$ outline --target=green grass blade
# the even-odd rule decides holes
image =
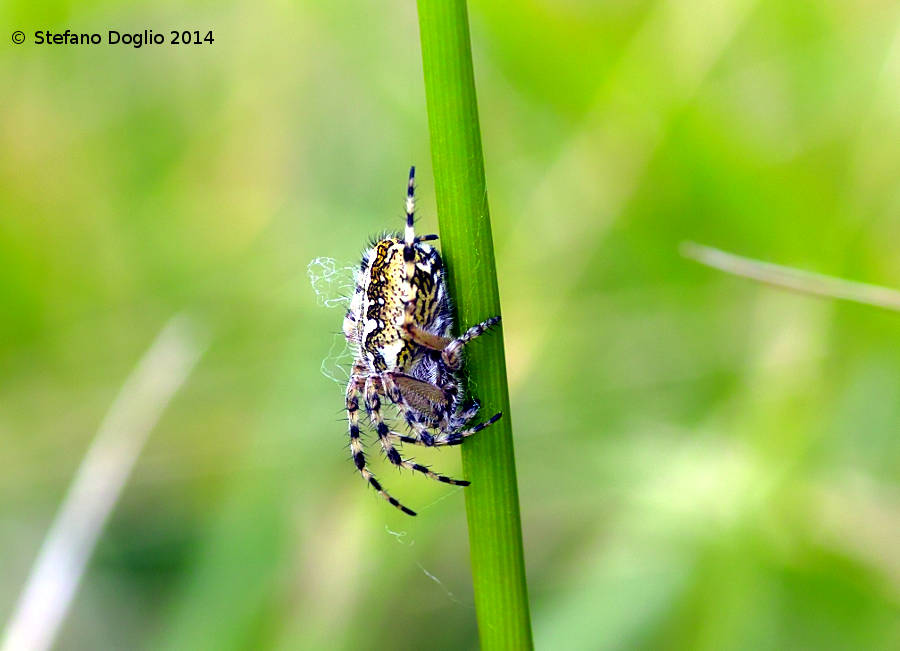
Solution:
[[[426,95],[442,253],[447,265],[451,292],[455,296],[459,331],[500,312],[500,307],[485,180],[466,5],[465,0],[418,0],[418,6]],[[465,492],[475,601],[482,649],[528,649],[532,645],[503,342],[502,331],[477,339],[468,352],[469,386],[481,401],[483,418],[501,410],[505,417],[461,446],[464,475],[473,483]]]

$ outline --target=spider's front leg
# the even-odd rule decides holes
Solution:
[[[501,316],[496,316],[487,319],[482,322],[471,327],[461,336],[451,341],[442,351],[442,358],[446,365],[452,370],[459,370],[461,363],[461,352],[463,347],[469,342],[485,333],[491,328],[500,322]]]
[[[471,327],[460,337],[453,339],[432,334],[427,332],[414,323],[412,316],[412,312],[408,309],[406,318],[403,325],[403,332],[410,340],[419,345],[432,350],[440,351],[442,360],[449,369],[455,371],[461,367],[461,352],[463,347],[471,341],[486,332],[502,320],[500,316],[492,317]]]
[[[405,309],[405,321],[410,322],[414,311],[416,298],[416,288],[413,283],[415,268],[415,247],[417,239],[415,235],[414,223],[415,203],[414,191],[415,183],[415,167],[410,167],[406,201],[406,221],[404,233],[404,247],[403,251],[405,279],[407,287],[407,293]]]

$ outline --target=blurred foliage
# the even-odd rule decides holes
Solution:
[[[538,648],[885,649],[900,647],[900,332],[896,314],[787,294],[702,268],[677,257],[678,242],[691,239],[757,258],[877,284],[900,287],[900,12],[895,2],[783,2],[779,0],[587,1],[501,3],[472,0],[473,44],[503,306],[530,593]],[[309,259],[327,255],[351,266],[368,236],[399,224],[407,165],[418,164],[423,229],[436,227],[414,4],[410,3],[124,3],[6,2],[0,8],[6,30],[214,29],[213,47],[55,47],[5,44],[0,53],[0,483],[0,619],[5,620],[78,463],[124,378],[170,315],[187,308],[213,332],[213,346],[157,427],[101,540],[60,637],[58,648],[470,648],[476,644],[461,493],[378,466],[388,485],[422,515],[406,520],[365,488],[347,458],[341,387],[319,373],[343,315],[318,305],[305,273]],[[460,470],[457,452],[416,455],[451,474]]]

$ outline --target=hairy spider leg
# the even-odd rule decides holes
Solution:
[[[458,370],[461,365],[461,357],[460,352],[463,346],[486,332],[502,320],[500,316],[496,316],[487,319],[469,328],[464,334],[448,343],[448,344],[442,351],[442,359],[451,370]]]
[[[415,341],[411,334],[415,327],[415,312],[418,289],[415,283],[415,263],[416,251],[415,247],[419,242],[435,240],[439,237],[434,234],[416,237],[414,226],[415,200],[414,192],[415,188],[415,168],[413,165],[410,169],[406,201],[406,221],[404,233],[404,248],[403,252],[405,267],[406,301],[405,300],[402,328],[405,337]]]
[[[402,442],[410,442],[430,447],[434,445],[434,437],[429,431],[428,427],[420,421],[416,415],[416,410],[411,406],[394,380],[391,374],[386,373],[382,376],[382,380],[386,393],[389,398],[396,406],[412,430],[414,437],[407,437],[397,434],[396,435]]]
[[[381,496],[393,505],[408,515],[415,515],[416,512],[403,506],[400,502],[383,488],[379,482],[366,467],[366,460],[362,453],[362,445],[357,445],[358,456],[355,450],[353,459],[362,474]],[[371,378],[364,379],[365,392],[366,410],[369,414],[369,419],[373,418],[372,414],[377,414],[380,421],[381,400],[378,397],[377,393],[370,394]],[[352,427],[354,423],[351,420],[351,446],[353,438]],[[357,396],[359,395],[359,389],[355,388]],[[359,429],[357,426],[357,438],[359,435]],[[377,435],[381,438],[381,431]]]
[[[403,251],[407,289],[407,298],[405,314],[405,322],[410,323],[413,319],[416,295],[416,289],[413,282],[415,270],[415,248],[416,240],[414,226],[415,200],[414,194],[415,172],[415,167],[411,165],[408,183],[406,201],[406,221],[404,235],[404,251]]]
[[[460,337],[453,339],[426,332],[410,321],[404,324],[404,329],[409,335],[412,341],[419,345],[432,350],[440,351],[442,359],[449,369],[453,371],[458,370],[461,365],[461,349],[469,342],[485,333],[502,320],[500,316],[496,316],[487,319],[471,327]]]
[[[447,410],[448,406],[453,404],[457,393],[456,383],[451,379],[442,384],[427,382],[398,371],[387,372],[389,379],[403,395],[406,400],[412,407],[437,419]]]
[[[462,427],[475,416],[480,406],[475,402],[465,407],[458,407],[455,412],[451,412],[452,406],[457,404],[457,399],[459,388],[457,380],[450,374],[446,374],[443,379],[432,383],[423,381],[404,374],[392,373],[391,377],[397,384],[403,396],[410,405],[430,419],[427,424],[435,426],[441,431],[456,430]]]
[[[451,429],[457,429],[461,428],[469,421],[474,418],[480,409],[480,404],[476,401],[468,405],[459,409],[459,411],[451,416],[449,425]]]
[[[391,437],[402,442],[430,447],[460,445],[464,439],[479,432],[499,420],[502,416],[502,412],[499,412],[486,421],[465,430],[439,434],[434,436],[429,432],[429,428],[420,421],[415,410],[408,402],[389,374],[383,375],[383,381],[386,386],[388,396],[397,406],[404,418],[411,428],[415,436],[405,436],[395,433],[390,433]]]
[[[413,319],[409,318],[403,323],[403,329],[408,338],[416,344],[431,350],[442,351],[451,343],[452,339],[428,332],[416,325]]]
[[[471,327],[460,337],[453,339],[432,334],[421,329],[413,323],[404,324],[406,331],[414,343],[429,349],[441,352],[441,360],[449,371],[455,371],[459,369],[462,361],[461,350],[469,342],[485,333],[502,320],[500,316],[495,316]],[[456,427],[460,427],[473,418],[479,408],[478,402],[451,416]],[[456,383],[452,381],[438,388],[443,391],[448,403],[453,404],[457,390]],[[448,414],[438,406],[436,410],[442,423],[446,423]]]
[[[439,435],[432,438],[429,444],[420,438],[402,435],[395,432],[390,432],[390,438],[405,443],[429,447],[454,446],[462,444],[463,440],[483,430],[498,421],[502,416],[502,412],[498,412],[487,420],[473,427],[462,431]],[[399,405],[402,411],[402,405]]]
[[[461,444],[464,439],[477,433],[488,427],[498,421],[502,416],[502,412],[498,412],[487,420],[472,427],[464,430],[440,435],[435,438],[434,445],[456,445]]]
[[[397,449],[393,446],[391,434],[397,434],[391,431],[384,421],[379,409],[373,409],[370,414],[384,452],[393,465],[424,474],[434,480],[453,485],[468,486],[470,482],[463,480],[457,480],[432,471],[428,467],[402,458]],[[366,382],[366,399],[368,404],[378,404],[377,390],[373,382]]]
[[[402,505],[385,490],[367,467],[365,456],[360,438],[360,430],[358,421],[359,399],[362,395],[361,386],[365,381],[356,377],[347,385],[346,408],[348,415],[351,454],[356,467],[364,479],[387,501],[404,512],[413,515],[417,514]]]

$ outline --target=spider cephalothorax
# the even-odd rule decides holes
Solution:
[[[482,423],[469,428],[464,426],[477,414],[478,403],[462,405],[459,377],[463,346],[500,321],[500,316],[490,318],[474,326],[457,339],[451,336],[452,318],[443,265],[438,251],[426,242],[437,240],[437,235],[416,236],[414,229],[414,168],[410,169],[406,203],[406,226],[403,234],[386,235],[365,251],[357,274],[355,291],[344,320],[344,333],[355,352],[355,360],[347,388],[346,401],[352,458],[361,475],[390,503],[409,515],[416,514],[388,494],[368,468],[361,441],[358,415],[361,397],[385,455],[394,465],[419,472],[444,483],[466,486],[469,482],[436,474],[424,466],[402,458],[395,444],[409,443],[426,446],[457,446],[467,437],[480,431],[500,418],[499,413]],[[387,427],[381,409],[382,397],[394,403],[412,435],[402,435]]]

